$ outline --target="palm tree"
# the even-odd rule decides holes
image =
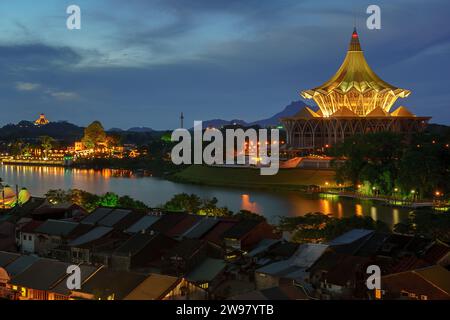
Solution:
[[[55,141],[52,137],[48,136],[42,136],[41,138],[40,136],[41,146],[43,148],[45,157],[47,157],[47,154],[50,149],[52,149],[53,145],[54,145]]]

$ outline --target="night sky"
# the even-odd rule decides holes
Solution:
[[[99,119],[106,128],[117,127],[147,126],[157,129],[176,128],[181,110],[185,115],[185,124],[213,118],[255,120],[273,115],[292,101],[300,99],[299,91],[320,85],[336,71],[345,55],[355,19],[365,55],[371,67],[388,83],[413,91],[408,99],[399,99],[396,105],[404,105],[418,115],[431,116],[434,123],[450,124],[450,27],[450,0],[327,1],[275,0],[168,0],[41,1],[21,0],[0,2],[0,107],[2,111],[1,124],[14,123],[22,119],[33,120],[43,111],[50,120],[66,120],[82,126]],[[81,8],[82,30],[67,30],[66,25],[66,6],[77,3]],[[367,30],[366,25],[366,7],[374,3],[381,7],[382,30]]]

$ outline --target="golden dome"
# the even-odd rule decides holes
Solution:
[[[331,116],[339,110],[344,107],[348,108],[358,116],[365,116],[378,107],[387,112],[399,97],[403,98],[409,95],[411,91],[396,87],[382,80],[370,67],[366,61],[360,45],[358,34],[355,29],[352,34],[350,44],[345,58],[342,64],[336,73],[326,82],[320,86],[310,90],[302,91],[301,96],[307,99],[313,99],[317,103],[325,117]]]

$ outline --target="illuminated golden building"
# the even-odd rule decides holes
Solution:
[[[34,124],[39,126],[48,124],[49,123],[49,119],[48,121],[43,113],[42,114],[41,113],[39,117],[34,123]]]
[[[303,98],[314,100],[319,108],[316,112],[306,107],[293,116],[281,119],[287,132],[287,143],[288,149],[313,149],[326,147],[344,140],[348,136],[373,132],[387,131],[410,134],[424,129],[430,117],[418,117],[410,112],[407,108],[403,106],[391,113],[391,108],[398,98],[405,98],[412,92],[408,90],[396,87],[382,80],[370,67],[366,61],[361,47],[356,29],[354,29],[346,56],[338,71],[325,83],[315,88],[301,92]]]

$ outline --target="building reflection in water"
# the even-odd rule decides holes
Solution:
[[[241,199],[241,209],[243,210],[247,210],[256,213],[262,213],[257,203],[250,200],[250,196],[247,194],[242,194]]]
[[[393,208],[368,201],[360,202],[356,200],[334,197],[320,198],[315,195],[309,195],[298,192],[284,192],[252,190],[251,192],[245,189],[233,188],[225,188],[178,183],[154,177],[143,171],[137,171],[110,169],[99,170],[56,167],[49,167],[0,165],[0,176],[5,184],[13,186],[17,184],[19,188],[27,187],[34,196],[43,196],[49,189],[79,189],[98,194],[112,192],[122,195],[127,195],[154,206],[162,204],[169,200],[174,195],[180,193],[194,193],[203,198],[217,197],[220,206],[227,206],[231,211],[247,210],[261,214],[270,219],[274,219],[283,216],[301,216],[308,213],[319,212],[330,214],[335,217],[370,216],[374,219],[379,219],[391,226],[407,219],[409,210],[402,208]],[[138,179],[147,176],[151,178]]]
[[[356,204],[355,207],[355,212],[356,216],[363,216],[363,208],[361,204]]]
[[[337,205],[338,207],[338,211],[337,209],[338,214],[338,218],[342,218],[343,216],[343,208],[342,203],[339,202]]]
[[[399,223],[400,223],[400,213],[398,209],[399,208],[394,208],[393,211],[393,224],[394,226]]]
[[[377,219],[377,208],[373,206],[370,209],[370,211],[372,219],[376,221]]]

